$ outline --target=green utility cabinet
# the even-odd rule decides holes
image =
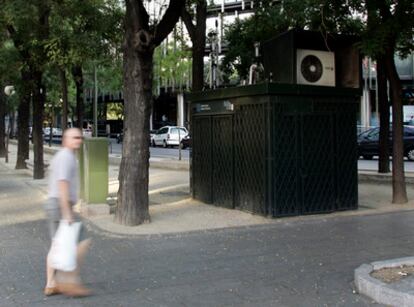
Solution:
[[[356,120],[360,93],[359,89],[342,88],[289,84],[263,83],[263,84],[217,90],[191,94],[188,98],[192,107],[192,123],[191,127],[192,139],[191,166],[192,193],[194,198],[221,207],[234,208],[262,215],[276,217],[331,212],[341,210],[356,209],[358,205]]]
[[[79,159],[81,182],[81,198],[88,203],[105,203],[108,195],[108,142],[107,138],[85,138],[84,143],[80,151]]]

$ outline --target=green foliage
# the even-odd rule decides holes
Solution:
[[[3,31],[13,29],[12,38],[17,45],[15,46],[20,54],[22,65],[26,66],[29,64],[36,68],[40,68],[46,63],[43,54],[45,41],[39,39],[39,34],[41,30],[38,23],[39,6],[38,5],[39,1],[9,0],[5,0],[1,2],[2,8],[0,12],[0,25]],[[28,67],[21,67],[22,70]],[[26,54],[30,51],[30,55]]]
[[[414,31],[414,20],[412,17],[414,14],[414,6],[411,0],[391,1],[386,1],[381,5],[382,1],[373,1],[367,0],[364,8],[369,16],[366,30],[363,36],[363,41],[362,48],[365,53],[375,58],[385,54],[386,48],[395,48],[403,59],[414,50],[414,43],[413,39]],[[384,13],[381,15],[381,10],[390,17],[384,19]]]
[[[191,73],[192,60],[190,48],[188,46],[182,45],[178,48],[179,47],[174,47],[174,43],[172,42],[168,44],[168,50],[165,55],[164,44],[156,48],[154,54],[154,62],[155,66],[154,71],[154,89],[159,85],[161,85],[157,83],[160,81],[170,82],[174,81],[176,85],[185,85],[190,77]],[[180,42],[183,44],[185,42]]]
[[[123,86],[122,71],[122,58],[116,58],[111,62],[104,62],[104,65],[99,66],[97,72],[97,77],[100,90],[104,92],[117,92],[121,90]]]
[[[66,1],[58,1],[54,4],[50,21],[51,29],[50,38],[46,44],[47,53],[51,62],[59,66],[65,66],[75,64],[83,64],[87,61],[105,61],[107,57],[117,56],[120,40],[122,28],[122,17],[123,13],[116,1],[100,0],[68,0]]]
[[[0,44],[0,81],[7,79],[9,83],[16,85],[18,95],[20,83],[28,82],[28,80],[21,80],[21,71],[27,71],[29,67],[33,69],[39,69],[44,72],[44,80],[47,90],[47,98],[46,105],[52,105],[59,110],[60,101],[62,97],[60,80],[57,76],[56,66],[67,70],[70,110],[75,104],[75,88],[69,74],[72,65],[79,65],[93,72],[93,66],[99,66],[98,79],[102,82],[98,85],[104,90],[119,90],[122,86],[121,58],[120,51],[122,36],[122,23],[124,12],[120,2],[116,0],[37,0],[30,1],[16,0],[4,0],[0,2],[2,6],[0,13]],[[45,7],[50,8],[49,21],[49,32],[47,36],[38,35],[45,30],[39,27],[38,16],[39,10]],[[93,78],[86,74],[86,83]],[[12,31],[9,37],[5,33]]]

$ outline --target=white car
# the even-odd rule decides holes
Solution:
[[[152,140],[152,146],[163,146],[164,148],[170,146],[178,146],[183,138],[188,135],[188,131],[185,127],[171,126],[167,126],[160,128],[153,137]]]

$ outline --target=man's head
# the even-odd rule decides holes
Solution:
[[[62,139],[62,146],[69,149],[74,150],[79,149],[81,145],[83,140],[83,136],[81,130],[77,128],[69,128],[64,131]]]

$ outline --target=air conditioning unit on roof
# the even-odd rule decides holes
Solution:
[[[301,84],[323,86],[335,86],[335,54],[332,52],[304,49],[297,49],[296,74],[297,84]]]

